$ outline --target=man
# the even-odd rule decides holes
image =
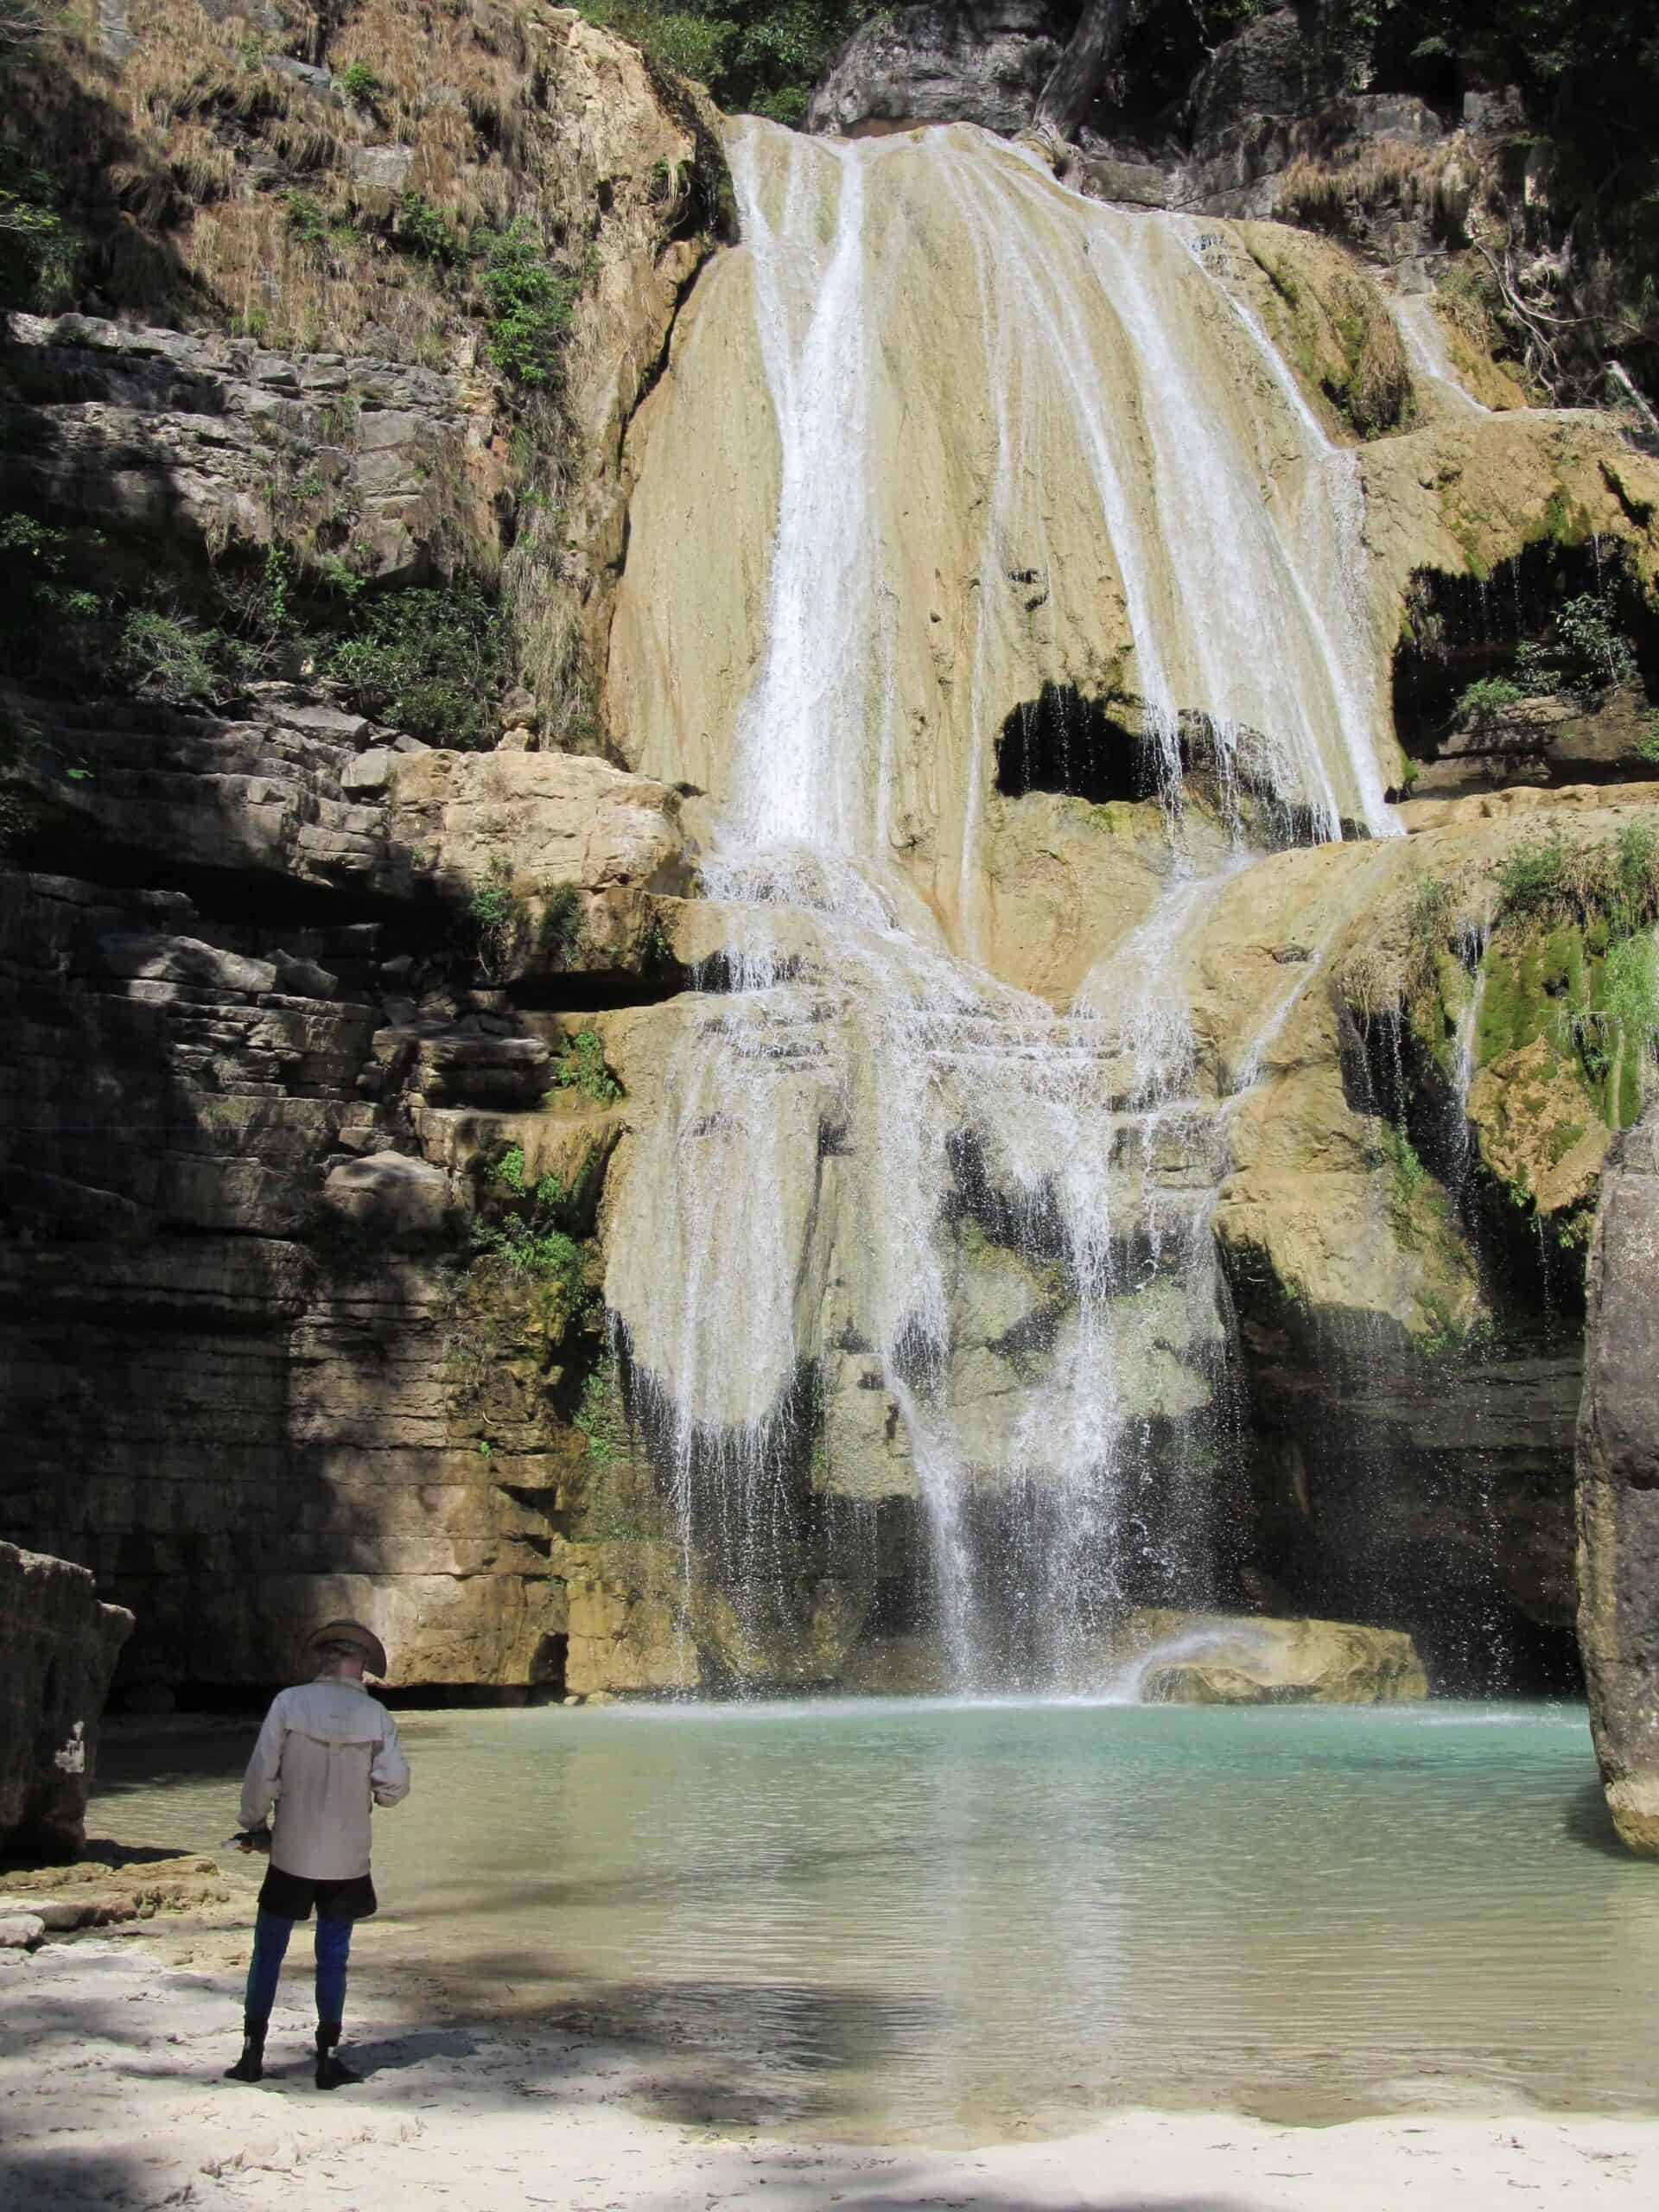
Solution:
[[[376,1635],[358,1622],[337,1619],[324,1625],[309,1639],[321,1669],[314,1681],[278,1694],[264,1723],[244,1783],[239,1817],[255,1847],[264,1847],[273,1801],[276,1814],[267,1840],[271,1861],[261,1888],[245,1999],[243,2050],[226,2077],[247,2083],[260,2081],[268,2022],[294,1923],[308,1918],[315,1904],[316,2088],[328,2091],[361,2079],[338,2057],[353,1923],[374,1914],[378,1904],[370,1873],[372,1807],[393,1807],[409,1793],[410,1775],[391,1717],[364,1688],[365,1669],[383,1680],[388,1672],[387,1655]]]

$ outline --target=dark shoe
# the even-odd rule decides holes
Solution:
[[[334,2047],[338,2043],[341,2031],[338,2024],[320,2025],[316,2032],[317,2063],[315,2081],[319,2091],[359,2084],[362,2077],[337,2057]]]
[[[237,2063],[226,2069],[224,2078],[245,2083],[257,2083],[263,2079],[263,2057],[265,2037],[263,2028],[245,2032],[241,2056]]]

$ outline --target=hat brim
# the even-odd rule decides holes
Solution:
[[[367,1670],[384,1680],[389,1672],[387,1655],[378,1637],[360,1623],[343,1620],[327,1623],[312,1633],[308,1640],[310,1648],[314,1649],[327,1643],[350,1646],[363,1656]]]

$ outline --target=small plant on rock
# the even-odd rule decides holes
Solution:
[[[1456,717],[1471,729],[1484,733],[1503,726],[1512,718],[1513,709],[1529,696],[1522,685],[1505,677],[1482,677],[1465,687],[1457,701]]]
[[[1637,669],[1633,648],[1605,601],[1592,594],[1584,594],[1565,602],[1557,611],[1546,641],[1522,645],[1516,656],[1516,677],[1533,693],[1563,689],[1589,702],[1633,681]]]
[[[1567,854],[1558,833],[1541,840],[1529,840],[1517,846],[1499,869],[1498,879],[1506,910],[1517,913],[1535,912],[1560,899],[1567,887]]]
[[[219,686],[208,641],[200,626],[187,618],[146,607],[130,613],[124,626],[118,655],[119,668],[141,696],[181,706],[204,703],[213,699]]]
[[[382,97],[385,89],[381,80],[368,64],[359,60],[350,62],[342,72],[339,81],[347,100],[354,106],[372,110]]]
[[[499,980],[509,965],[523,926],[525,904],[513,885],[512,867],[503,855],[492,857],[484,882],[474,894],[467,910],[474,935],[474,950],[480,970],[492,982]]]
[[[483,233],[478,241],[484,258],[480,281],[489,310],[489,332],[485,350],[493,365],[512,382],[531,391],[547,387],[556,380],[561,351],[569,329],[577,283],[551,266],[531,226],[521,219],[503,231]]]
[[[622,1096],[622,1086],[606,1064],[602,1040],[598,1033],[590,1028],[576,1032],[553,1078],[560,1090],[575,1089],[597,1103],[611,1103]]]

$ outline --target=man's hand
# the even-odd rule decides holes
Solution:
[[[269,1853],[271,1847],[271,1834],[268,1823],[254,1828],[238,1831],[226,1841],[246,1855],[255,1853]]]

